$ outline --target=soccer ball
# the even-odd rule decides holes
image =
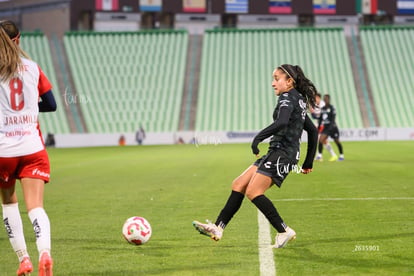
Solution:
[[[145,218],[136,216],[135,217],[131,217],[126,220],[123,226],[122,231],[124,237],[130,244],[137,245],[141,245],[149,241],[150,237],[151,237],[152,233],[151,225],[149,223]]]

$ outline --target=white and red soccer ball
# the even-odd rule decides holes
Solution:
[[[152,233],[151,225],[149,223],[145,218],[136,216],[135,217],[131,217],[126,220],[124,224],[122,229],[122,233],[125,239],[131,244],[136,245],[140,245],[144,244],[149,241],[150,237],[151,237]]]

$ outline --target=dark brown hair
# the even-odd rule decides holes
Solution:
[[[301,67],[297,65],[283,64],[278,67],[278,69],[282,70],[288,77],[293,79],[295,89],[305,97],[308,107],[314,108],[316,105],[315,101],[315,97],[318,92],[316,88],[312,82],[306,77]]]

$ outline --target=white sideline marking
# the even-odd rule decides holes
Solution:
[[[285,199],[281,199],[271,200],[274,201],[279,201],[277,202],[286,201],[355,201],[362,200],[360,201],[379,200],[414,200],[414,197],[376,197],[378,198],[372,197],[368,197],[364,198],[297,198]]]
[[[258,209],[258,239],[259,251],[260,273],[261,276],[276,276],[276,268],[274,260],[273,250],[271,246],[271,240],[270,225],[268,221],[264,215]]]

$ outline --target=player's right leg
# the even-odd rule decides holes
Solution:
[[[208,236],[214,240],[217,241],[221,239],[224,229],[239,209],[241,205],[244,198],[244,194],[246,190],[247,185],[249,184],[250,180],[257,170],[257,164],[250,166],[239,176],[233,181],[232,186],[232,190],[230,195],[226,203],[221,211],[218,216],[214,224],[208,221],[206,223],[202,223],[198,221],[193,221],[193,225],[197,231],[201,234]]]
[[[325,133],[321,133],[319,136],[318,146],[318,150],[315,159],[317,161],[323,161],[323,155],[322,157],[323,148],[324,144],[328,143],[328,137]]]
[[[33,266],[31,262],[29,257],[25,257],[20,263],[19,268],[17,271],[17,275],[19,276],[23,276],[30,275],[33,270]]]
[[[23,229],[23,225],[17,201],[17,198],[15,190],[15,185],[16,179],[12,176],[16,170],[18,162],[18,158],[0,158],[3,170],[0,176],[0,191],[2,202],[2,209],[3,221],[10,243],[18,258],[20,263],[19,268],[17,271],[17,275],[28,275],[33,271],[33,267],[28,254]]]
[[[33,271],[33,267],[31,262],[27,251],[26,244],[23,231],[23,226],[17,201],[16,203],[2,204],[3,216],[3,220],[9,239],[11,245],[13,249],[18,257],[20,264],[17,273],[18,276],[29,275]],[[6,194],[2,188],[2,195]]]
[[[20,263],[17,273],[18,276],[29,275],[33,271],[33,267],[28,254],[23,230],[23,226],[18,205],[16,201],[15,203],[10,203],[2,204],[3,216],[3,220],[9,239],[10,243],[18,258]],[[5,192],[3,188],[2,190],[3,202],[5,202],[4,199]]]

